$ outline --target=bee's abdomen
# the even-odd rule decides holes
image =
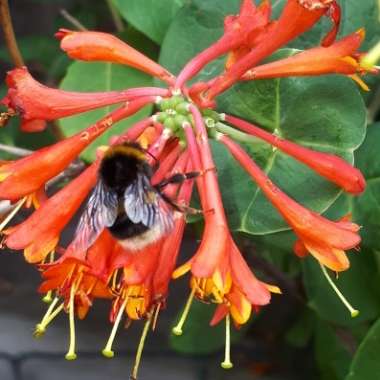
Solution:
[[[122,240],[130,238],[141,235],[147,231],[148,227],[141,223],[133,223],[128,217],[125,213],[118,216],[115,222],[109,229],[109,230],[114,237],[119,240]]]

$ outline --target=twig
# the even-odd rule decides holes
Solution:
[[[67,10],[61,8],[60,13],[63,17],[66,20],[71,24],[77,29],[81,31],[86,31],[87,29],[80,21],[70,14]]]
[[[0,23],[2,27],[7,48],[9,52],[13,62],[15,66],[20,67],[24,66],[24,62],[16,40],[12,22],[10,14],[8,0],[0,0]]]
[[[124,29],[124,24],[122,19],[118,11],[115,7],[112,1],[113,0],[106,0],[108,6],[114,23],[117,31],[119,32],[123,32],[125,28]]]
[[[86,166],[84,162],[78,159],[69,165],[65,170],[49,181],[46,183],[47,188],[51,187],[57,184],[61,181],[65,179],[67,179],[75,177],[79,174],[84,170]]]
[[[61,128],[56,121],[52,121],[50,126],[51,130],[51,131],[53,135],[57,140],[58,141],[64,140],[66,137],[62,131]]]
[[[29,155],[33,153],[33,151],[27,149],[11,146],[9,146],[5,144],[0,144],[0,151],[6,152],[16,156],[24,157]]]

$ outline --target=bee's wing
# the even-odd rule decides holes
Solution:
[[[90,247],[105,228],[113,225],[117,217],[118,211],[118,198],[116,193],[108,189],[105,189],[103,182],[99,180],[88,200],[87,205],[79,221],[76,231],[74,241],[73,240],[74,249],[81,252],[86,250]]]
[[[158,192],[151,186],[149,178],[146,175],[138,173],[137,180],[127,187],[124,194],[124,209],[129,219],[134,223],[141,223],[148,227],[158,226],[161,230],[162,233],[168,233],[174,226],[172,209],[171,211],[167,204]]]

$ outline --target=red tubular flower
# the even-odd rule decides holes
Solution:
[[[358,73],[363,74],[368,70],[361,66],[358,57],[357,51],[363,40],[366,33],[361,29],[356,32],[336,42],[328,47],[316,47],[296,54],[290,57],[266,64],[258,66],[250,70],[243,76],[242,80],[263,79],[292,76],[310,76],[326,74],[343,74],[351,76]],[[368,86],[363,86],[361,81],[360,83],[364,89],[368,91]],[[353,79],[357,79],[356,75]]]
[[[77,282],[77,287],[75,295],[76,299],[75,306],[79,318],[83,319],[92,303],[92,298],[110,298],[111,294],[106,284],[110,275],[109,270],[109,261],[114,249],[116,242],[106,229],[86,252],[77,252],[72,250],[70,245],[59,260],[53,263],[42,266],[42,276],[44,280],[39,288],[39,292],[46,293],[49,291],[54,291],[68,303],[70,293],[70,289],[73,284]],[[77,281],[79,276],[81,277],[79,282]]]
[[[61,40],[61,47],[71,58],[86,61],[98,61],[111,62],[130,66],[156,77],[170,84],[174,82],[174,76],[161,66],[116,37],[110,34],[91,31],[73,31],[65,29],[60,29],[55,36]]]
[[[238,128],[263,140],[274,146],[308,166],[319,174],[342,188],[347,192],[357,195],[363,192],[366,185],[365,180],[362,174],[359,170],[352,166],[342,159],[332,154],[314,151],[283,139],[236,117],[225,115],[225,120]]]
[[[192,295],[207,301],[210,297],[220,304],[225,302],[225,295],[229,293],[232,285],[235,284],[251,303],[257,305],[264,305],[270,302],[270,292],[260,281],[255,278],[242,257],[230,234],[223,208],[219,189],[215,173],[214,166],[202,118],[196,107],[191,105],[190,109],[193,115],[197,133],[200,138],[196,141],[190,125],[184,125],[191,158],[195,169],[199,170],[204,174],[197,180],[205,221],[205,228],[200,246],[191,260],[176,270],[173,275],[174,279],[191,270],[192,274],[191,285],[193,290]],[[177,333],[182,329],[179,327]]]
[[[292,228],[304,247],[316,258],[324,265],[335,271],[342,271],[348,269],[349,262],[344,251],[356,247],[360,242],[360,237],[358,234],[359,226],[353,223],[339,221],[333,222],[303,207],[276,187],[252,160],[249,156],[241,147],[226,136],[221,134],[217,137],[228,149],[233,156],[256,182],[266,196],[277,209]]]
[[[59,240],[60,234],[63,229],[71,219],[86,197],[91,189],[96,184],[98,166],[99,162],[95,162],[80,175],[65,187],[50,198],[25,221],[7,231],[9,235],[6,239],[6,244],[9,248],[18,250],[23,249],[26,260],[31,263],[40,263],[50,252],[54,250]]]
[[[46,87],[35,80],[29,73],[26,67],[22,67],[8,72],[6,81],[9,88],[7,95],[1,102],[9,108],[20,114],[22,119],[22,129],[29,132],[40,131],[44,129],[46,125],[45,121],[49,121],[58,119],[97,108],[113,104],[129,101],[141,96],[165,96],[168,91],[164,89],[147,87],[124,90],[119,92],[115,91],[95,93],[88,93],[72,92]]]
[[[157,265],[162,245],[162,239],[146,247],[137,253],[132,253],[120,247],[114,254],[110,265],[111,269],[121,270],[122,274],[118,283],[113,286],[113,292],[117,294],[113,305],[118,307],[113,309],[111,316],[111,321],[114,321],[114,318],[121,307],[131,319],[136,320],[143,318],[150,309],[151,303],[153,297],[152,282],[153,274]]]
[[[240,59],[223,74],[211,83],[210,87],[204,98],[204,103],[207,107],[216,96],[230,87],[244,75],[247,71],[255,66],[261,61],[282,46],[285,45],[298,36],[311,28],[322,16],[328,12],[331,6],[338,7],[336,1],[332,0],[288,0],[286,3],[282,13],[278,20],[274,22],[274,26],[268,29],[268,31],[258,44],[251,49],[250,52]]]
[[[90,248],[85,252],[76,252],[72,250],[67,250],[61,258],[54,263],[42,266],[44,281],[38,290],[41,292],[50,292],[54,290],[56,292],[56,296],[49,307],[47,312],[41,321],[36,327],[35,334],[37,337],[43,335],[47,327],[56,316],[64,309],[69,315],[70,335],[70,342],[68,351],[65,357],[68,361],[76,359],[75,314],[82,320],[87,314],[89,309],[92,305],[94,298],[111,298],[112,294],[108,288],[104,279],[108,280],[109,275],[108,266],[108,260],[112,254],[115,245],[115,241],[108,231],[104,231]],[[57,308],[56,305],[61,297],[63,301]]]
[[[207,64],[218,57],[227,53],[232,50],[241,51],[242,47],[253,44],[256,40],[257,36],[264,27],[268,24],[271,8],[269,1],[263,2],[260,6],[256,7],[252,0],[243,0],[238,16],[227,16],[225,19],[225,30],[223,36],[215,43],[203,51],[187,63],[186,65],[178,76],[175,84],[176,88],[182,88],[184,84],[201,70]]]
[[[152,97],[142,97],[114,111],[93,125],[83,131],[76,134],[49,147],[43,148],[24,158],[0,166],[0,199],[17,200],[38,190],[50,179],[57,175],[69,165],[80,153],[83,150],[106,130],[120,120],[131,115],[147,104],[151,102]],[[135,130],[132,128],[131,133]]]

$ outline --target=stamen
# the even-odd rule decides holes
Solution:
[[[107,357],[108,358],[113,358],[114,356],[114,351],[112,350],[112,346],[119,326],[128,301],[128,296],[123,303],[119,310],[116,318],[110,335],[105,347],[102,351],[103,356]]]
[[[231,342],[230,333],[230,316],[231,315],[227,314],[226,319],[226,330],[225,353],[225,357],[223,362],[221,363],[221,367],[224,369],[229,369],[233,368],[233,363],[231,362],[230,355]]]
[[[135,362],[130,379],[131,380],[137,380],[138,371],[141,360],[143,350],[146,338],[148,334],[151,323],[151,316],[147,316],[149,317],[145,323],[138,347],[136,355]]]
[[[66,355],[65,356],[66,360],[74,360],[78,357],[77,356],[75,352],[75,343],[76,339],[75,334],[75,323],[74,302],[76,287],[75,285],[72,285],[70,290],[69,311],[70,336],[70,340],[69,349]]]
[[[350,312],[352,318],[357,317],[359,314],[359,310],[353,308],[351,305],[334,283],[328,273],[324,265],[320,264],[323,273],[330,285],[338,296],[342,302]]]
[[[33,334],[35,338],[39,338],[39,337],[43,336],[46,331],[47,326],[51,323],[58,314],[63,310],[64,304],[65,303],[63,303],[54,310],[54,308],[59,300],[59,298],[55,297],[53,301],[51,303],[47,311],[39,324],[36,325],[35,330]]]
[[[19,201],[13,209],[1,223],[0,226],[0,233],[12,219],[20,209],[26,201],[27,197],[24,197]]]
[[[194,286],[186,303],[184,310],[180,319],[178,323],[172,330],[173,334],[177,336],[181,336],[183,334],[183,330],[182,329],[190,310],[192,303],[193,302],[196,288]]]

